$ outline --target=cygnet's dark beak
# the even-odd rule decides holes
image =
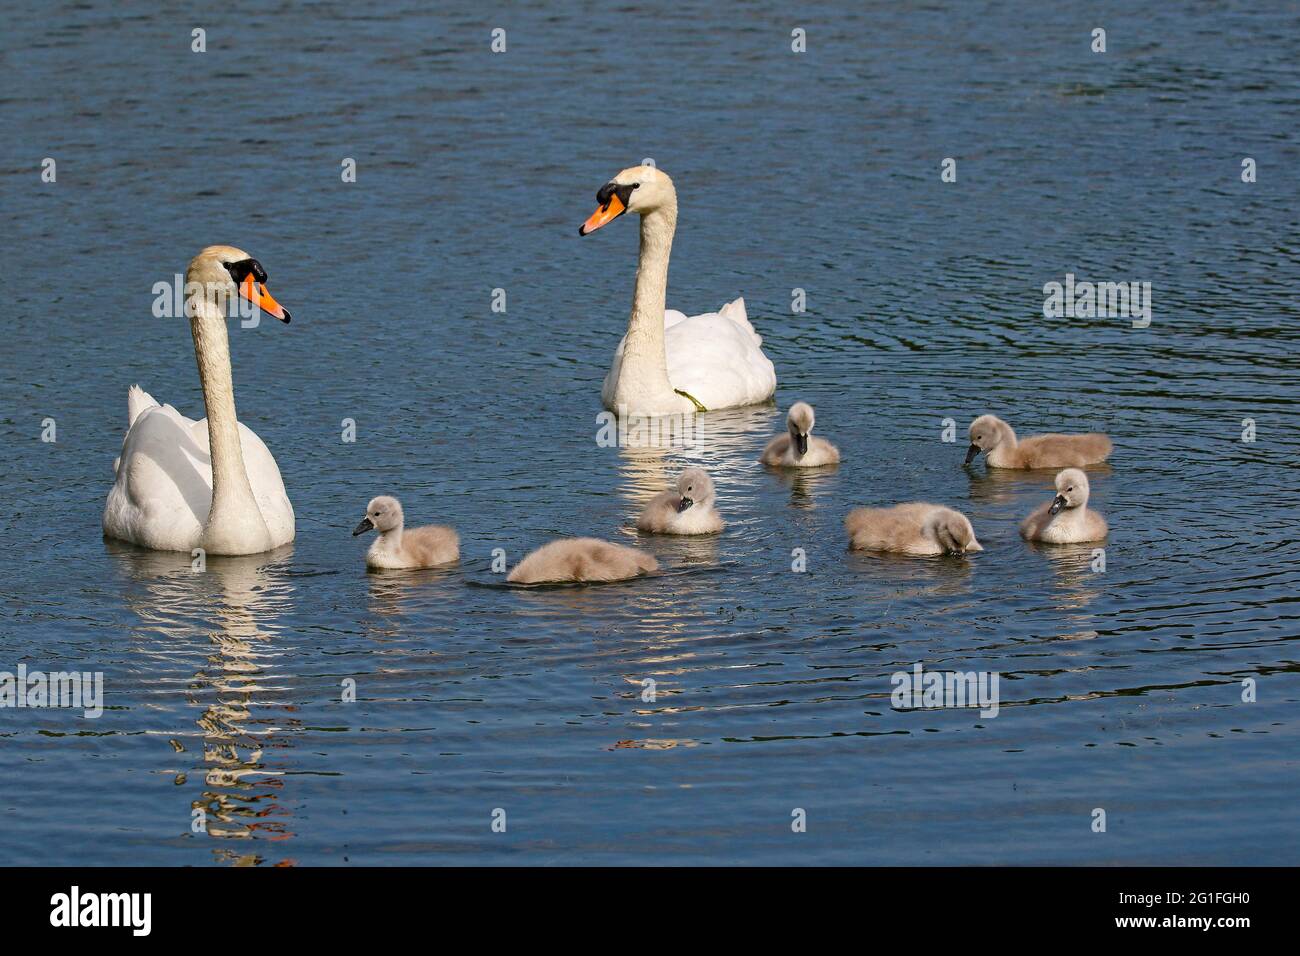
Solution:
[[[683,512],[693,506],[693,499],[683,496],[680,500],[676,510],[680,513]]]
[[[1066,505],[1066,500],[1063,495],[1058,495],[1054,498],[1049,510],[1049,515],[1055,515]]]
[[[977,457],[981,450],[979,446],[972,443],[969,447],[963,464],[968,465]]]
[[[806,455],[809,443],[809,437],[807,433],[796,433],[795,438],[796,447],[800,456]]]
[[[357,536],[367,531],[371,530],[374,526],[369,517],[367,517],[359,523],[352,533],[352,536]]]

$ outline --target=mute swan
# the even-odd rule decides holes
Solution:
[[[772,362],[762,353],[761,339],[747,319],[743,297],[726,304],[719,312],[690,316],[664,308],[669,260],[677,217],[677,198],[671,178],[651,165],[625,169],[596,193],[600,207],[579,229],[579,235],[587,235],[628,211],[641,215],[640,250],[633,304],[627,330],[602,388],[602,401],[609,410],[644,415],[684,413],[755,404],[769,399],[775,391],[776,377]]]
[[[787,433],[775,436],[769,441],[760,458],[761,463],[769,466],[798,468],[823,466],[840,462],[840,456],[837,448],[827,440],[810,435],[815,419],[813,407],[804,402],[796,402],[789,410],[787,418]]]
[[[366,515],[353,531],[354,537],[372,529],[380,532],[366,554],[366,566],[373,569],[408,569],[427,568],[456,561],[459,556],[459,540],[457,532],[452,528],[444,526],[426,526],[404,530],[404,517],[400,502],[392,496],[378,496],[367,504]]]
[[[1077,543],[1099,541],[1107,537],[1108,527],[1104,517],[1086,507],[1090,489],[1088,479],[1082,470],[1071,468],[1059,472],[1054,481],[1057,494],[1052,501],[1042,504],[1023,521],[1020,527],[1021,534],[1026,540],[1053,543]]]
[[[578,538],[553,541],[527,555],[507,576],[507,581],[520,584],[582,582],[609,582],[629,579],[658,569],[658,562],[651,556],[632,548],[593,538]]]
[[[958,511],[944,506],[921,502],[914,502],[886,508],[856,508],[845,519],[851,549],[885,551],[920,556],[947,554],[961,555],[968,551],[983,551],[967,518]]]
[[[714,485],[708,474],[701,468],[691,468],[684,471],[676,483],[676,489],[663,492],[651,499],[637,521],[637,528],[644,532],[663,534],[694,535],[720,532],[726,525],[714,507]]]
[[[1037,435],[1018,441],[1014,431],[1006,422],[992,415],[983,415],[974,420],[969,429],[970,445],[964,462],[969,465],[981,451],[987,452],[986,463],[992,467],[1025,469],[1075,467],[1099,463],[1106,459],[1113,447],[1109,438],[1103,433]]]
[[[128,392],[129,425],[103,516],[104,534],[155,550],[188,551],[198,547],[215,556],[265,552],[294,540],[294,514],[274,458],[259,437],[237,420],[225,313],[221,300],[239,295],[257,304],[263,311],[287,323],[291,316],[265,290],[266,272],[258,261],[235,247],[207,246],[190,262],[186,272],[186,302],[207,418],[196,422],[185,417],[170,405],[162,406],[136,384]]]

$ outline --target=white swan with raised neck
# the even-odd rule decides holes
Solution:
[[[207,246],[190,262],[186,272],[186,304],[206,413],[204,421],[191,420],[169,405],[161,405],[136,384],[128,392],[128,427],[103,516],[104,534],[158,551],[190,551],[199,548],[212,555],[253,554],[271,550],[294,540],[294,515],[275,460],[259,437],[237,420],[225,304],[239,297],[255,304],[264,312],[287,323],[291,316],[266,292],[266,273],[260,263],[237,247]]]
[[[617,350],[602,390],[603,405],[614,412],[647,415],[686,413],[755,404],[769,400],[776,388],[775,368],[761,349],[762,340],[747,318],[743,297],[728,303],[718,312],[691,316],[666,308],[666,290],[669,262],[678,213],[677,196],[671,178],[656,167],[645,165],[623,170],[597,192],[598,209],[579,229],[581,236],[593,232],[627,212],[640,214],[640,249],[633,303],[626,333]]]

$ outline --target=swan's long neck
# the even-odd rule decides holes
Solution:
[[[203,547],[211,553],[247,553],[269,547],[270,535],[253,493],[244,462],[233,390],[232,370],[225,316],[214,302],[198,299],[194,301],[191,328],[207,419],[212,475],[212,502],[200,540]]]
[[[642,217],[640,228],[640,251],[633,305],[628,327],[619,379],[619,394],[642,401],[649,400],[670,401],[674,406],[678,401],[668,376],[664,329],[667,278],[672,243],[676,225],[677,209],[674,200]]]

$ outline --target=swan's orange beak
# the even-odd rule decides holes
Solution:
[[[626,207],[617,194],[612,194],[608,203],[594,212],[579,229],[579,235],[587,235],[605,225],[625,212]]]
[[[285,323],[289,323],[292,315],[286,310],[272,297],[264,284],[255,281],[254,277],[251,273],[245,277],[240,287],[240,294],[246,299],[256,304],[261,310]]]

